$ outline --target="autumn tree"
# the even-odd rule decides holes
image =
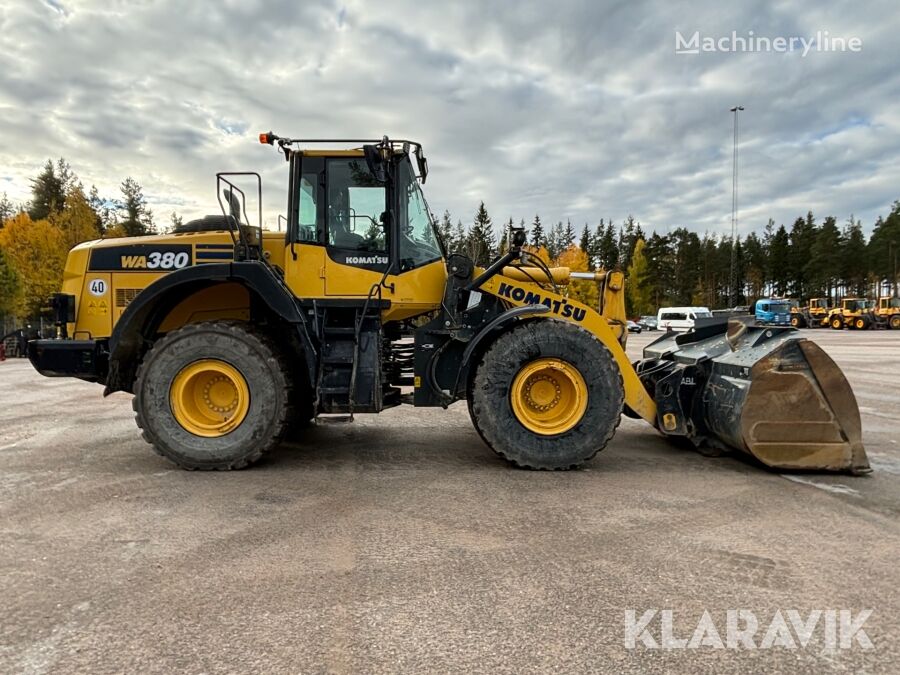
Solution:
[[[645,244],[644,239],[640,238],[635,242],[630,264],[627,268],[626,296],[630,309],[630,313],[636,315],[647,315],[655,313],[655,306],[652,301],[652,289],[648,286],[647,271],[647,260],[644,254]]]
[[[68,249],[62,231],[45,219],[34,221],[25,212],[12,218],[0,232],[0,244],[19,281],[13,304],[13,312],[21,318],[38,315],[47,302],[48,297],[59,290],[65,261]]]
[[[18,296],[19,284],[18,276],[2,247],[0,247],[0,316],[4,316],[13,313],[15,309],[15,301]]]
[[[79,243],[100,238],[100,233],[97,227],[97,214],[92,208],[80,185],[74,185],[66,194],[63,207],[60,211],[52,213],[49,217],[50,222],[61,230],[67,251]]]
[[[599,286],[594,280],[571,280],[568,286],[568,295],[595,309],[599,308]],[[577,245],[572,244],[562,252],[555,262],[559,266],[568,267],[571,271],[586,272],[591,269],[587,253]]]

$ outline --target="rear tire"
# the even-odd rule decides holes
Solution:
[[[574,468],[589,460],[602,450],[613,436],[621,418],[624,402],[624,388],[619,367],[609,350],[589,332],[577,326],[552,319],[540,319],[522,323],[498,337],[485,354],[475,373],[469,404],[471,418],[480,436],[499,455],[521,468],[548,470],[562,470]],[[521,377],[535,371],[535,381],[553,382],[557,394],[551,405],[559,405],[562,413],[558,421],[551,421],[539,432],[541,420],[521,420],[522,404],[513,405],[514,391],[522,391]],[[566,415],[566,397],[559,398],[561,388],[566,394],[566,371],[579,392],[579,401],[570,405],[571,415]],[[561,370],[549,370],[550,378],[539,369],[541,363],[558,363]],[[559,372],[560,383],[553,381],[553,372]],[[538,385],[527,385],[529,395]],[[555,423],[560,433],[553,433]]]
[[[889,320],[888,324],[890,328],[895,330],[900,329],[900,314],[896,315],[892,315]]]
[[[290,384],[285,375],[285,368],[276,348],[266,336],[239,322],[210,322],[189,325],[171,332],[156,342],[140,364],[135,385],[133,405],[138,426],[143,430],[143,437],[158,453],[184,469],[213,470],[241,469],[257,461],[280,441],[285,431],[291,395]],[[194,400],[202,394],[209,403],[210,384],[185,390],[185,375],[200,364],[220,364],[223,372],[232,374],[244,392],[240,421],[233,426],[206,432],[200,427],[189,430],[191,420],[204,421],[209,411]],[[226,390],[226,398],[231,398],[231,390]]]

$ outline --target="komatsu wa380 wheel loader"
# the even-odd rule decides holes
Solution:
[[[822,350],[792,330],[722,322],[681,335],[667,334],[646,348],[643,360],[632,366],[625,352],[624,277],[618,270],[583,273],[549,267],[523,249],[524,231],[513,232],[510,250],[482,270],[465,256],[445,254],[421,191],[428,169],[421,145],[410,141],[371,140],[325,141],[282,138],[271,133],[260,135],[261,142],[276,145],[288,161],[287,233],[262,232],[262,206],[257,225],[251,226],[235,175],[254,179],[261,205],[261,182],[257,174],[218,174],[217,194],[225,214],[192,221],[169,235],[95,241],[76,246],[68,255],[62,291],[53,297],[59,339],[31,341],[28,354],[36,369],[47,376],[71,376],[105,385],[105,393],[131,391],[138,427],[159,453],[186,469],[238,469],[255,462],[290,430],[323,413],[375,413],[395,405],[443,406],[466,399],[474,426],[487,445],[518,467],[568,470],[589,460],[612,439],[622,413],[644,419],[663,434],[722,449],[746,452],[770,467],[860,472],[868,470],[855,397],[841,372]],[[601,286],[599,311],[566,296],[565,286],[573,278],[596,280]],[[324,142],[350,149],[319,150]]]

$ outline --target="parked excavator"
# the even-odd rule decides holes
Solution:
[[[75,247],[68,256],[62,290],[53,299],[59,337],[29,343],[29,357],[38,371],[49,376],[70,376],[105,385],[105,394],[130,391],[142,436],[161,454],[185,469],[239,469],[257,461],[287,433],[320,415],[376,413],[393,406],[445,407],[466,400],[474,427],[488,446],[516,466],[533,469],[571,469],[589,460],[611,440],[623,414],[642,419],[665,436],[689,441],[699,448],[742,451],[773,468],[863,473],[870,469],[862,443],[859,412],[849,383],[825,352],[790,328],[758,327],[742,321],[720,321],[685,334],[666,334],[648,346],[636,365],[626,356],[625,275],[615,270],[581,272],[549,267],[524,247],[525,231],[512,230],[509,250],[482,269],[464,255],[446,253],[422,193],[429,169],[420,143],[387,139],[328,141],[288,138],[266,133],[259,141],[276,146],[288,162],[286,232],[262,231],[262,185],[258,173],[218,174],[216,192],[223,210],[171,234],[89,242]],[[572,279],[591,279],[601,285],[599,308],[588,307],[565,293]],[[251,225],[241,179],[255,182],[259,215]]]

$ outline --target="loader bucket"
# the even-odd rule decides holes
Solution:
[[[637,370],[648,391],[654,394],[658,410],[657,426],[665,435],[688,437],[697,447],[730,448],[749,454],[767,466],[778,469],[867,473],[870,469],[862,441],[859,411],[852,389],[840,369],[822,349],[791,328],[757,327],[749,320],[715,321],[688,334],[667,334],[644,349],[645,359],[637,363]]]

